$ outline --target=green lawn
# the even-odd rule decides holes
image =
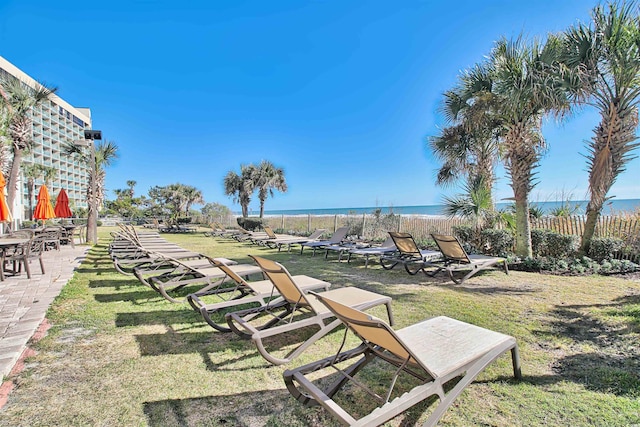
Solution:
[[[281,376],[287,366],[272,367],[260,357],[250,341],[214,331],[186,304],[171,304],[132,277],[117,274],[106,253],[109,228],[100,228],[101,244],[91,250],[88,257],[47,313],[53,328],[36,346],[38,354],[28,360],[27,369],[14,378],[17,385],[0,415],[0,425],[49,426],[53,425],[252,426],[336,426],[335,420],[320,407],[306,408],[290,397]],[[511,335],[519,342],[524,380],[513,380],[508,353],[485,370],[444,415],[441,426],[626,426],[640,424],[640,281],[615,277],[563,277],[530,273],[492,271],[476,275],[462,285],[455,285],[442,277],[410,276],[400,268],[387,272],[374,262],[366,271],[362,259],[348,264],[296,252],[284,253],[251,245],[209,238],[201,234],[165,235],[185,248],[250,263],[249,254],[263,255],[283,263],[292,274],[305,274],[332,282],[332,287],[357,286],[391,296],[397,329],[435,315],[444,315]],[[334,354],[343,335],[340,329],[321,340],[290,365],[296,366]],[[433,408],[431,401],[413,407],[387,424],[395,426],[421,425]],[[369,410],[370,399],[355,391],[342,396],[341,405],[356,411]],[[363,377],[375,382],[382,374],[373,366]],[[276,339],[271,345],[284,348],[299,341]],[[382,307],[373,313],[385,317]]]

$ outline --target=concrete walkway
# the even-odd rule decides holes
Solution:
[[[28,342],[45,318],[46,313],[50,305],[73,275],[74,271],[84,259],[90,246],[79,246],[73,247],[66,245],[61,247],[59,251],[53,250],[44,252],[43,257],[45,269],[45,274],[41,274],[40,266],[37,260],[33,260],[30,265],[32,278],[27,280],[26,273],[13,277],[8,275],[5,281],[0,281],[0,374],[3,378],[7,377],[25,349]]]

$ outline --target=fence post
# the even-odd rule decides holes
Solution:
[[[363,238],[364,240],[365,235],[366,217],[366,213],[363,213],[362,226],[362,234],[361,238]]]
[[[334,233],[337,229],[338,215],[336,215],[338,214],[334,215],[334,229],[333,231]]]
[[[402,219],[402,215],[398,215],[398,230],[396,231],[401,232]]]
[[[281,229],[284,230],[285,230],[285,218],[284,214],[282,214],[281,219]]]
[[[307,234],[311,233],[310,232],[311,215],[312,214],[308,214],[307,227]]]

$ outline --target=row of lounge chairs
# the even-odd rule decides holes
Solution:
[[[337,229],[329,239],[319,239],[325,230],[317,230],[309,237],[296,237],[284,235],[276,235],[269,226],[264,226],[264,232],[249,232],[245,230],[229,234],[219,234],[224,237],[231,237],[239,241],[248,242],[279,249],[286,245],[290,251],[292,245],[299,245],[301,255],[306,247],[312,249],[314,257],[317,250],[324,250],[326,259],[330,252],[337,252],[339,262],[346,253],[348,263],[355,256],[364,256],[366,269],[368,266],[370,257],[378,257],[383,268],[389,270],[401,264],[409,274],[413,275],[422,272],[432,277],[441,272],[446,272],[451,280],[458,284],[463,282],[480,271],[493,267],[502,267],[508,275],[508,267],[506,259],[501,257],[471,254],[467,253],[459,240],[454,236],[435,234],[431,235],[439,250],[420,249],[411,234],[398,232],[389,232],[389,237],[379,246],[371,246],[346,239],[350,228],[344,227]]]
[[[345,334],[353,333],[362,343],[353,349],[345,349],[346,337],[335,355],[285,371],[283,377],[287,388],[293,397],[305,405],[320,404],[345,425],[380,425],[422,401],[434,395],[441,400],[424,425],[435,425],[450,405],[486,366],[506,352],[511,352],[514,377],[521,378],[517,343],[513,337],[443,316],[431,319],[397,330],[392,329],[394,322],[390,297],[352,286],[329,290],[330,283],[304,275],[293,275],[281,264],[263,257],[251,255],[255,265],[237,263],[225,258],[212,258],[183,249],[152,233],[139,234],[132,228],[123,227],[115,236],[109,250],[118,271],[134,276],[172,303],[188,301],[192,308],[201,313],[206,322],[220,332],[231,332],[252,340],[264,360],[277,365],[291,362],[314,343],[341,325],[346,325]],[[356,379],[357,373],[375,359],[386,363],[394,370],[385,396],[368,391],[379,403],[377,408],[359,419],[345,410],[333,397],[348,384],[364,387],[364,382]],[[267,349],[264,342],[268,338],[293,333],[309,326],[315,326],[319,330],[283,356]],[[394,392],[402,374],[407,374],[418,381],[406,392]],[[406,256],[395,258],[391,255],[386,265],[404,263],[413,272],[419,262]],[[364,311],[379,305],[386,307],[388,323]],[[181,299],[168,294],[181,288],[194,286],[198,289]],[[397,251],[408,249],[391,235]],[[320,373],[328,374],[330,379],[317,380]],[[252,275],[261,275],[261,280],[248,280]]]

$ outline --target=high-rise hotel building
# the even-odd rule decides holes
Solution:
[[[76,143],[84,138],[84,129],[91,129],[91,113],[89,109],[74,107],[54,94],[46,102],[32,110],[32,149],[24,155],[22,165],[31,164],[38,164],[57,169],[56,177],[49,182],[49,193],[53,196],[57,195],[60,189],[65,189],[68,195],[71,207],[87,208],[87,188],[89,181],[89,171],[87,165],[80,163],[72,157],[64,155],[63,146],[67,143]],[[20,197],[17,197],[12,211],[15,219],[25,220],[29,218],[29,207],[27,185],[27,179],[21,171],[19,187]],[[16,78],[33,88],[37,83],[34,79],[0,56],[0,79]],[[42,177],[36,180],[34,199],[43,181]],[[36,200],[32,201],[35,207]]]

